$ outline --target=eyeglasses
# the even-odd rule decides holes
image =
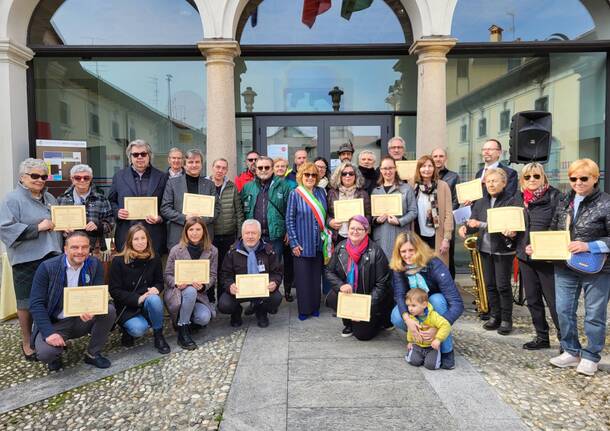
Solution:
[[[382,167],[384,168],[380,168],[380,170],[385,171],[391,171],[397,169],[394,167]]]
[[[361,233],[366,231],[366,229],[362,228],[354,227],[350,227],[349,230],[351,232],[357,233]]]
[[[482,148],[483,153],[484,152],[497,151],[501,150],[498,148]]]
[[[29,176],[30,176],[32,180],[36,180],[41,179],[44,181],[45,181],[48,179],[48,175],[47,174],[43,174],[31,173],[24,173]]]
[[[302,175],[306,178],[317,178],[318,175],[315,173],[311,173],[307,172]]]
[[[72,178],[76,181],[82,181],[86,182],[91,180],[91,178],[93,177],[85,175],[87,176],[74,175]]]
[[[588,176],[583,176],[581,177],[569,177],[570,182],[571,182],[575,183],[578,179],[579,180],[584,183],[588,182],[589,178]]]
[[[255,162],[259,159],[257,158],[248,158],[247,161],[250,162]]]
[[[343,171],[341,174],[342,177],[353,176],[355,176],[355,172],[351,171]]]
[[[132,152],[130,155],[135,158],[146,158],[144,157],[148,156],[148,152]]]
[[[257,166],[257,169],[260,171],[268,171],[272,169],[272,167],[270,166]]]
[[[541,175],[539,174],[534,174],[532,175],[524,175],[524,178],[527,182],[532,177],[537,180],[541,179]]]

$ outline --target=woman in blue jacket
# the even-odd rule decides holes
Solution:
[[[415,321],[409,318],[408,311],[405,301],[406,291],[411,288],[420,288],[428,292],[430,302],[436,311],[452,324],[457,320],[464,310],[464,305],[461,297],[446,265],[439,258],[434,256],[434,251],[416,234],[412,232],[402,232],[396,239],[389,267],[393,270],[392,281],[394,292],[394,298],[397,305],[392,312],[391,320],[394,326],[405,331],[409,329],[413,334],[415,338],[421,337],[425,340],[432,340],[436,332],[434,328],[427,331],[420,331]],[[447,369],[453,369],[455,365],[453,350],[452,336],[450,335],[441,345],[441,367]]]

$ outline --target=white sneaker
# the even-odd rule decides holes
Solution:
[[[598,363],[592,361],[587,359],[582,358],[576,369],[578,373],[590,376],[592,376],[597,372],[598,368]]]
[[[562,368],[569,367],[574,367],[578,366],[581,360],[578,356],[574,356],[567,352],[565,352],[560,355],[550,359],[550,363],[555,366]]]

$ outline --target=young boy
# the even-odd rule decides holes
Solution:
[[[439,368],[441,361],[440,348],[441,342],[445,340],[449,335],[452,327],[448,321],[433,309],[432,305],[428,303],[428,297],[427,292],[419,288],[412,288],[407,292],[406,299],[406,303],[409,313],[409,317],[417,322],[419,328],[424,330],[433,327],[438,329],[435,338],[432,342],[416,342],[414,337],[409,330],[407,336],[408,345],[407,346],[408,352],[405,358],[407,362],[414,366],[423,366],[431,371]]]

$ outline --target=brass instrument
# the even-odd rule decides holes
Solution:
[[[477,236],[469,236],[464,242],[464,247],[470,252],[471,262],[469,266],[471,273],[471,277],[475,283],[474,290],[476,309],[481,313],[487,313],[489,310],[487,294],[483,273],[483,269],[480,254],[476,247],[477,240]]]

